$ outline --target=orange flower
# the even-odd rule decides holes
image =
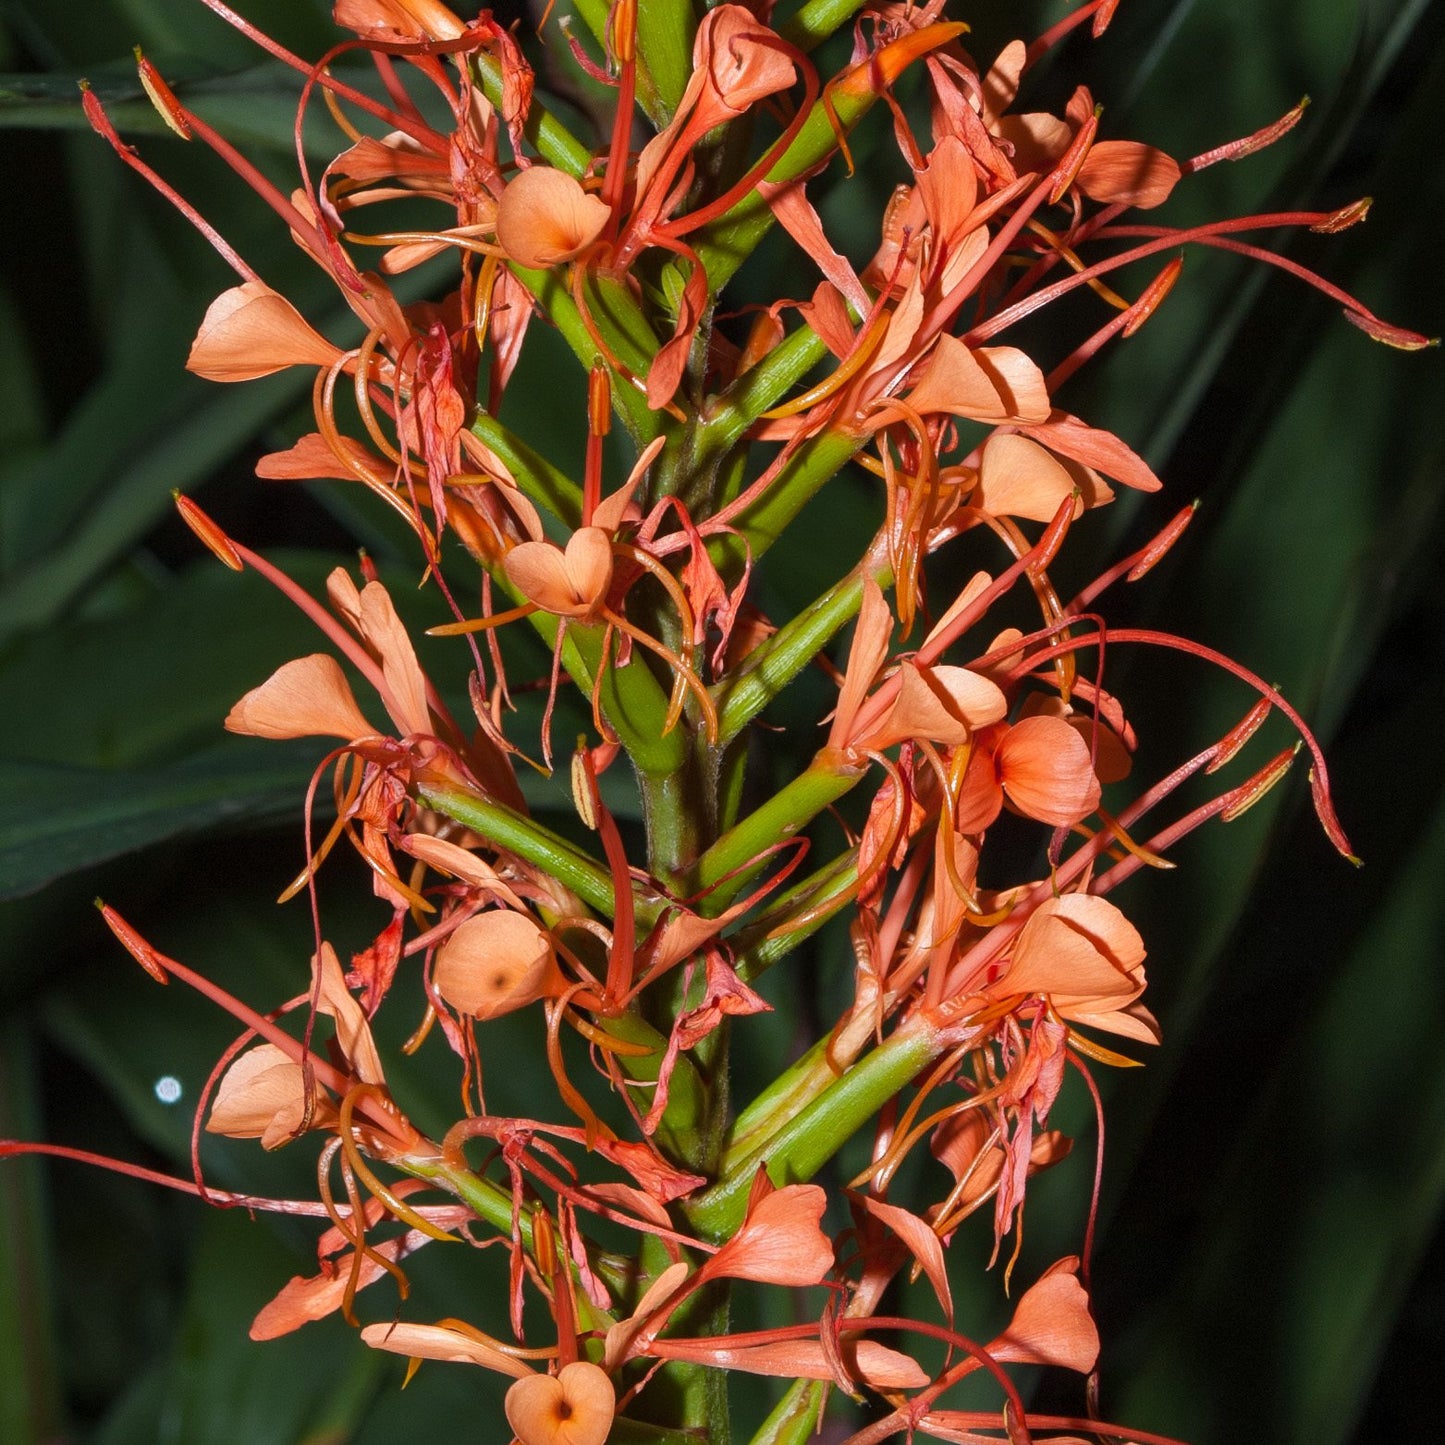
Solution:
[[[437,993],[458,1012],[482,1020],[493,1018],[560,991],[564,985],[549,935],[526,914],[503,908],[485,911],[466,920],[444,941],[436,956],[433,979]]]
[[[531,1374],[509,1387],[504,1404],[506,1416],[521,1445],[605,1445],[616,1411],[615,1391],[609,1376],[597,1364],[578,1360],[563,1366],[556,1376]]]
[[[1057,826],[1070,826],[1092,813],[1100,801],[1100,786],[1091,763],[1089,747],[1080,732],[1061,717],[1033,716],[987,729],[976,735],[954,821],[959,831],[971,834],[985,830],[1000,813],[1005,796],[1024,815]]]
[[[497,206],[496,225],[497,239],[511,260],[524,267],[540,270],[576,258],[597,238],[608,221],[608,208],[600,198],[588,194],[573,176],[551,167],[534,165],[514,176],[503,192]]]
[[[1144,990],[1144,945],[1138,933],[1117,907],[1097,895],[1070,894],[1045,901],[1029,916],[1013,946],[1010,962],[1003,974],[987,991],[993,996],[1044,995],[1061,1018],[1153,1044],[1159,1041],[1158,1025],[1138,1000]]]

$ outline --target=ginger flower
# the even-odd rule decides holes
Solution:
[[[588,194],[573,176],[552,167],[533,165],[510,180],[497,205],[496,224],[497,239],[509,258],[524,268],[543,269],[574,259],[596,240],[609,218],[608,208],[598,196]]]
[[[578,1360],[563,1366],[556,1376],[532,1374],[518,1381],[508,1389],[504,1404],[507,1420],[521,1445],[604,1445],[610,1431],[616,1409],[615,1391],[609,1375],[596,1364]]]
[[[1100,787],[1091,762],[1089,746],[1080,731],[1058,716],[1029,716],[1011,724],[1000,723],[976,734],[956,812],[955,825],[964,833],[980,833],[996,819],[1006,798],[1023,815],[1057,826],[1071,826],[1092,813],[1100,801]]]
[[[1119,909],[1101,897],[1085,894],[1070,894],[1046,900],[1029,916],[1013,946],[1010,962],[1000,978],[986,989],[991,996],[1032,995],[1045,996],[1056,1013],[1069,1022],[1096,1027],[1144,1042],[1159,1042],[1158,1023],[1138,1001],[1145,988],[1143,964],[1145,950],[1141,936]]]
[[[559,992],[564,983],[549,936],[527,915],[504,907],[479,913],[458,926],[438,950],[433,979],[437,993],[458,1012],[480,1020],[493,1018]]]

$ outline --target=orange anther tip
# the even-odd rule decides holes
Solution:
[[[244,562],[231,541],[220,527],[201,509],[192,501],[176,490],[172,496],[182,518],[193,532],[223,564],[234,571],[240,572],[244,570]]]

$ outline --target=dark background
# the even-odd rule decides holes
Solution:
[[[1406,357],[1368,341],[1312,290],[1234,258],[1191,252],[1175,294],[1148,327],[1070,384],[1060,403],[1129,439],[1167,481],[1162,499],[1128,499],[1089,522],[1107,559],[1197,497],[1200,516],[1168,564],[1118,602],[1117,616],[1198,636],[1281,685],[1326,742],[1340,813],[1366,866],[1356,871],[1333,854],[1310,815],[1303,767],[1252,814],[1181,846],[1176,873],[1143,876],[1117,895],[1150,944],[1151,1000],[1166,1039],[1145,1070],[1114,1077],[1096,1285],[1108,1417],[1195,1441],[1370,1442],[1420,1437],[1445,1325],[1441,1207],[1445,1189],[1442,733],[1442,386],[1438,352]],[[280,178],[291,164],[292,79],[189,0],[0,4],[0,332],[0,896],[0,1134],[73,1143],[184,1172],[188,1110],[229,1026],[178,986],[161,995],[113,944],[88,903],[101,893],[173,952],[259,1003],[294,993],[310,944],[305,911],[269,903],[299,867],[298,800],[319,751],[223,738],[218,723],[233,700],[283,660],[317,646],[304,623],[254,579],[225,575],[171,517],[169,491],[182,487],[312,587],[361,543],[401,580],[415,574],[407,543],[345,487],[259,484],[250,467],[305,427],[306,377],[219,388],[181,371],[200,314],[230,279],[220,261],[83,126],[73,82],[87,75],[144,152],[274,285],[340,338],[340,311],[270,216],[210,154],[166,136],[133,82],[129,48],[138,41],[198,110]],[[490,1419],[481,1372],[428,1365],[403,1397],[397,1362],[362,1349],[336,1319],[264,1347],[244,1338],[252,1313],[305,1261],[313,1229],[225,1214],[92,1169],[0,1166],[0,1439],[270,1443],[424,1438]],[[1347,3],[1126,0],[1103,41],[1072,40],[1061,58],[1105,105],[1103,133],[1149,140],[1181,158],[1259,128],[1308,93],[1313,102],[1297,132],[1267,153],[1200,174],[1159,215],[1170,223],[1377,198],[1369,223],[1339,237],[1281,234],[1274,241],[1393,321],[1436,335],[1445,323],[1440,97],[1445,91],[1445,7],[1405,0]],[[1161,768],[1210,741],[1249,704],[1241,688],[1186,660],[1145,656],[1122,670],[1147,765]],[[1077,1249],[1088,1148],[1032,1194],[1025,1266]],[[572,466],[579,433],[551,412],[568,371],[542,344],[513,389],[511,423]],[[857,260],[888,185],[887,134],[880,119],[858,143],[859,172],[824,209]],[[488,1268],[419,1256],[412,1319],[495,1308]],[[313,1194],[307,1161],[239,1146],[213,1152],[217,1185]],[[982,3],[949,11],[973,23],[980,58],[1062,15],[1059,5]],[[320,0],[248,0],[245,13],[310,56],[333,40]],[[349,862],[325,880],[338,944],[359,945],[378,921]],[[796,605],[831,580],[811,546],[781,557],[770,600]],[[1053,317],[1022,337],[1048,364],[1099,322],[1085,311]],[[449,1082],[417,1076],[405,1100],[421,1121],[447,1117]],[[828,501],[840,533],[870,525],[865,488]],[[1032,80],[1040,107],[1067,95],[1059,66]],[[538,1041],[521,1032],[498,1043],[521,1059]],[[164,1075],[183,1087],[174,1107],[154,1092]],[[1256,760],[1290,741],[1273,723]],[[813,283],[754,276],[795,295]],[[1060,1106],[1083,1129],[1081,1097]]]

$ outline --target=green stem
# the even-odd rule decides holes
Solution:
[[[499,803],[462,789],[425,785],[418,790],[422,803],[455,820],[496,846],[515,854],[558,880],[603,916],[611,918],[616,910],[612,878],[605,865],[539,823]],[[657,902],[651,899],[652,918],[656,916]]]
[[[864,774],[866,766],[846,761],[841,754],[825,749],[818,754],[808,768],[730,830],[698,859],[691,876],[692,891],[711,890],[704,901],[704,911],[716,916],[762,866],[768,849],[794,836],[831,803],[848,792]]]
[[[560,520],[574,528],[581,524],[582,490],[572,478],[521,440],[490,413],[480,412],[471,422],[471,430],[507,467],[520,488],[532,501],[543,506]]]
[[[751,1440],[750,1445],[807,1445],[818,1429],[830,1385],[827,1381],[800,1379],[792,1384]]]
[[[718,706],[720,742],[728,743],[798,675],[857,612],[863,595],[863,577],[857,568],[779,629],[773,636],[752,652],[739,669],[729,674],[714,688],[714,699]],[[886,568],[875,571],[875,578],[886,574]]]
[[[755,1115],[747,1151],[725,1159],[725,1170],[717,1184],[685,1207],[691,1226],[705,1239],[719,1241],[730,1237],[742,1221],[757,1164],[765,1161],[769,1177],[778,1185],[809,1180],[868,1120],[915,1077],[943,1048],[939,1032],[919,1022],[900,1029],[882,1045],[849,1066],[840,1077],[835,1075],[826,1058],[826,1041],[814,1050],[805,1073],[794,1076],[786,1095],[778,1095],[765,1115]]]

